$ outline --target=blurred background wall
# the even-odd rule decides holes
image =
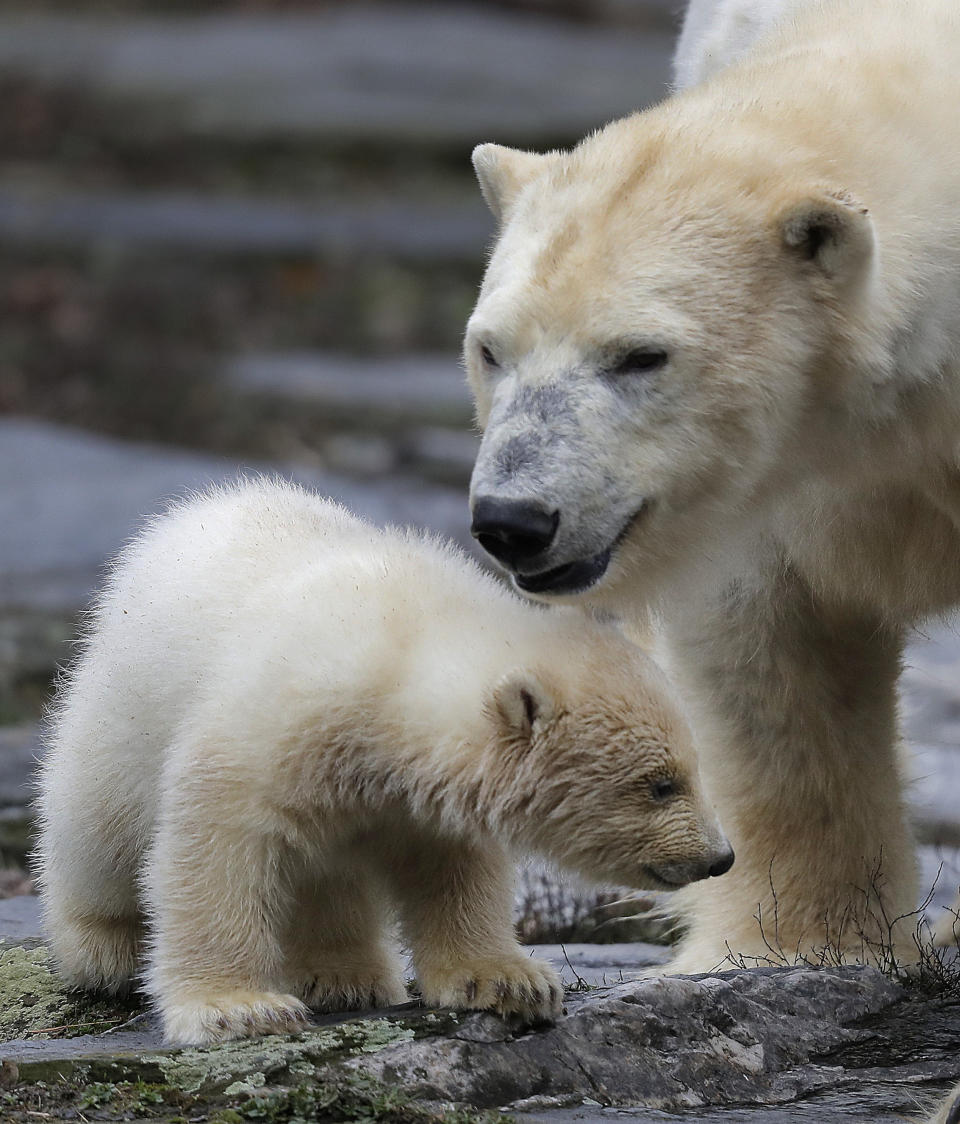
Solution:
[[[286,2],[1,0],[0,5],[0,560],[0,720],[32,719],[62,637],[94,584],[100,564],[158,498],[209,475],[271,464],[293,471],[377,517],[431,523],[464,538],[467,519],[462,494],[476,441],[456,353],[493,229],[468,166],[471,147],[487,138],[534,147],[569,144],[607,119],[663,96],[674,27],[668,0],[520,0],[498,3]]]
[[[425,523],[469,543],[465,489],[477,440],[458,358],[460,336],[476,293],[493,227],[473,178],[468,155],[477,142],[491,140],[538,148],[572,144],[588,130],[664,95],[677,5],[671,0],[525,0],[401,3],[370,0],[0,0],[0,853],[8,890],[21,889],[29,772],[37,747],[36,724],[56,666],[69,657],[76,620],[108,558],[145,514],[185,487],[247,469],[273,468],[323,489],[378,520]]]
[[[503,0],[403,3],[383,0],[0,0],[0,864],[9,890],[23,889],[29,770],[37,747],[36,725],[56,665],[68,657],[77,617],[108,558],[145,513],[185,487],[247,468],[276,468],[335,495],[374,519],[426,524],[468,542],[465,491],[477,439],[456,354],[493,230],[468,164],[472,146],[487,139],[536,148],[570,145],[591,129],[664,96],[681,0]],[[923,746],[925,863],[934,870],[959,810],[957,644],[950,638],[916,653],[910,688],[914,741]]]

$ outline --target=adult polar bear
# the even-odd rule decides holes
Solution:
[[[482,144],[474,165],[501,229],[465,340],[465,359],[485,434],[470,487],[475,533],[526,593],[630,615],[661,608],[670,660],[695,712],[705,776],[739,858],[731,875],[690,895],[691,927],[673,967],[704,971],[732,953],[767,958],[773,945],[789,957],[827,946],[859,959],[894,940],[910,956],[918,887],[897,762],[896,686],[905,634],[912,622],[960,603],[960,79],[960,21],[953,0],[828,0],[798,8],[743,58],[647,112],[613,123],[569,151],[538,155]]]
[[[803,6],[810,6],[815,0],[690,0],[674,57],[675,88],[682,89],[702,81],[711,74],[746,54],[765,33]]]

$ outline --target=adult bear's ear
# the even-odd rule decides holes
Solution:
[[[490,143],[475,146],[471,158],[484,199],[494,216],[501,221],[525,185],[545,171],[550,156],[524,151]]]
[[[875,247],[874,226],[867,209],[846,192],[826,192],[812,195],[789,207],[780,217],[780,227],[784,244],[794,254],[817,265],[831,279],[850,280],[865,270],[873,255]]]
[[[488,709],[494,719],[503,725],[509,733],[519,737],[529,738],[536,723],[548,722],[556,710],[556,702],[549,691],[534,673],[524,670],[518,670],[509,673],[500,680],[494,689],[491,704]]]

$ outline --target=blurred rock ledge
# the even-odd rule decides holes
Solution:
[[[282,134],[337,140],[447,145],[488,139],[531,144],[545,137],[573,139],[607,120],[659,99],[665,93],[673,28],[662,20],[635,31],[545,19],[488,5],[370,3],[323,6],[319,11],[206,13],[191,16],[134,14],[113,17],[0,12],[0,75],[26,74],[48,86],[77,87],[109,101],[139,104],[142,124],[155,139],[174,132],[246,138]]]
[[[250,353],[237,357],[227,367],[227,380],[232,389],[242,393],[282,401],[297,411],[311,410],[324,416],[332,426],[361,424],[374,428],[385,425],[393,429],[404,424],[439,425],[467,428],[473,419],[472,399],[456,358],[448,355],[424,355],[408,354],[387,358],[371,359],[316,352],[285,353]]]
[[[188,249],[198,253],[347,255],[395,257],[412,261],[477,260],[493,231],[492,219],[479,197],[458,205],[435,200],[427,204],[333,200],[325,204],[176,193],[108,194],[70,191],[62,187],[0,184],[0,238],[37,247],[99,247],[101,252],[116,252],[134,246]]]

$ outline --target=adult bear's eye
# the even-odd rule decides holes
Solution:
[[[499,368],[500,365],[491,349],[484,344],[481,348],[481,357],[485,365],[494,369]]]
[[[631,351],[621,358],[612,369],[612,373],[619,375],[642,374],[649,373],[662,367],[667,363],[668,355],[665,350],[652,348],[641,348]]]
[[[662,802],[672,798],[678,794],[678,785],[674,780],[663,778],[651,782],[650,787],[650,792],[651,796],[655,801]]]

